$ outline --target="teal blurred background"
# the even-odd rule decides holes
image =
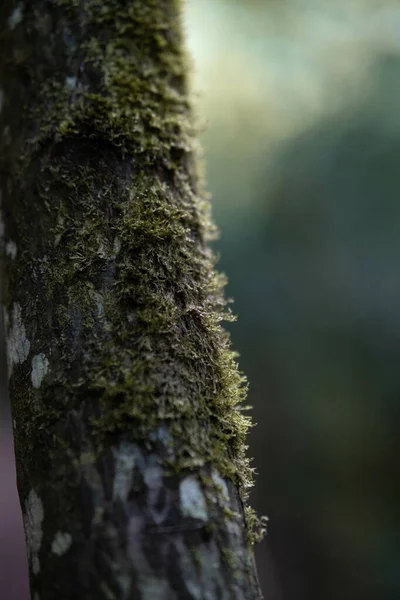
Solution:
[[[268,537],[256,550],[259,572],[265,600],[400,600],[400,487],[399,482],[400,356],[400,1],[391,0],[186,0],[185,28],[193,60],[192,83],[215,219],[222,233],[216,248],[221,255],[220,266],[229,276],[228,295],[234,297],[238,322],[230,327],[235,348],[241,353],[240,365],[250,381],[249,401],[257,424],[250,437],[250,450],[258,475],[251,501],[260,514],[269,515]],[[0,599],[27,600],[27,583],[20,570],[26,568],[12,459],[9,412],[0,405],[0,515],[6,516],[0,523]],[[0,362],[0,380],[5,380],[3,358]]]
[[[229,275],[228,295],[235,299],[234,310],[240,317],[230,328],[235,348],[241,353],[240,365],[250,381],[249,399],[257,426],[250,434],[250,452],[259,475],[251,499],[258,512],[269,516],[268,538],[257,549],[258,570],[266,600],[400,600],[399,424],[400,407],[400,1],[354,0],[187,0],[186,30],[193,61],[192,85],[205,155],[209,188],[213,197],[213,213],[222,234],[216,248],[221,255],[220,268]]]

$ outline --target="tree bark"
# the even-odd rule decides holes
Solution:
[[[237,407],[246,392],[220,321],[226,316],[222,277],[215,272],[213,255],[206,244],[213,230],[197,170],[187,86],[187,66],[182,41],[179,0],[3,0],[0,9],[0,165],[6,277],[4,296],[9,383],[14,423],[18,486],[26,533],[32,600],[251,599],[260,597],[251,544],[261,529],[245,500],[253,476],[244,452],[248,422]]]

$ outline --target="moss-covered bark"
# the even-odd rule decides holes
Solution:
[[[26,532],[33,600],[252,599],[259,596],[251,548],[254,516],[244,506],[252,475],[245,454],[245,436],[249,424],[238,408],[245,389],[220,321],[226,317],[222,278],[214,270],[214,257],[206,245],[212,230],[196,169],[186,78],[187,67],[182,44],[179,0],[3,0],[0,9],[0,134],[2,211],[5,224],[6,282],[4,296],[8,360],[15,433],[19,490]]]

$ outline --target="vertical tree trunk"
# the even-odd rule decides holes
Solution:
[[[2,209],[6,229],[5,246],[6,260],[5,319],[19,489],[28,549],[32,600],[249,599],[260,597],[251,547],[253,514],[243,506],[252,475],[245,454],[247,422],[235,405],[243,398],[243,383],[219,320],[224,317],[223,280],[214,270],[214,258],[205,244],[212,229],[196,172],[186,80],[186,59],[182,48],[180,4],[179,0],[3,0],[0,9],[0,136]]]

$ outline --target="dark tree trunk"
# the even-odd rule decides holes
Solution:
[[[222,278],[214,271],[214,259],[206,244],[212,228],[196,170],[186,79],[187,65],[182,47],[180,2],[176,0],[2,0],[0,10],[0,152],[2,209],[5,225],[6,277],[4,295],[9,382],[13,413],[19,490],[27,542],[32,600],[253,599],[260,596],[251,547],[255,517],[244,505],[252,474],[245,456],[246,420],[236,406],[245,393],[229,342],[219,324],[225,312]]]

